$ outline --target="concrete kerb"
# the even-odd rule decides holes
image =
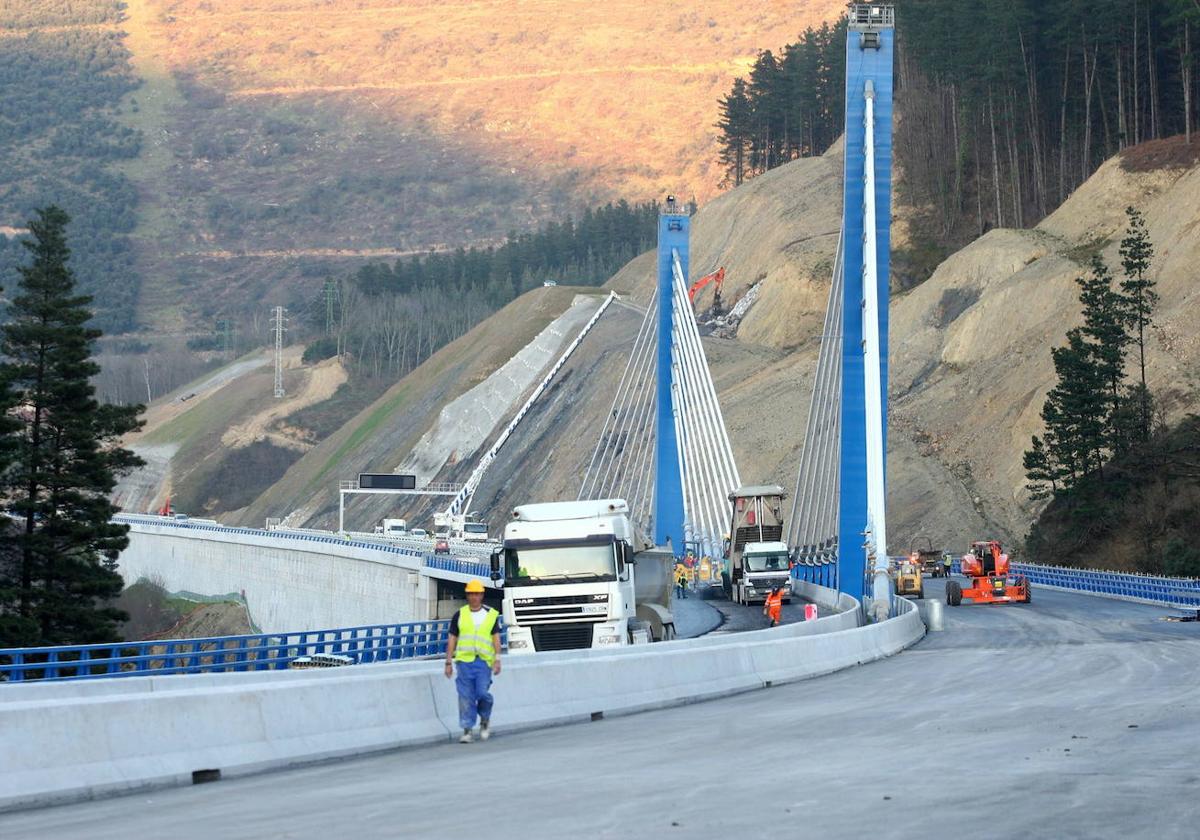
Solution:
[[[88,683],[8,685],[0,693],[0,738],[7,761],[0,775],[0,811],[191,782],[194,771],[216,769],[227,777],[446,740],[458,727],[453,685],[442,676],[440,662],[374,664],[345,669],[125,678]],[[921,639],[925,629],[915,609],[879,625],[858,626],[859,610],[855,607],[819,620],[730,636],[684,640],[647,647],[509,657],[498,683],[497,731],[503,733],[632,713],[807,679],[891,655]]]

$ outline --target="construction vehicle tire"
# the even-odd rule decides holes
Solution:
[[[962,592],[961,585],[956,581],[949,581],[946,586],[946,594],[947,604],[951,606],[957,606],[961,605],[962,599]]]

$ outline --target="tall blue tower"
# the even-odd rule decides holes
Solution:
[[[840,497],[838,532],[838,577],[840,589],[861,601],[864,593],[866,556],[863,546],[868,520],[867,429],[864,373],[864,270],[874,277],[878,298],[878,334],[880,350],[880,393],[884,424],[883,458],[886,466],[888,304],[890,240],[894,7],[861,3],[850,6],[846,48],[844,209],[843,214],[843,308]],[[865,227],[865,121],[867,97],[872,95],[874,114],[875,220],[873,241],[876,260],[873,268],[864,265],[864,246],[868,239]]]
[[[690,217],[678,209],[674,197],[668,197],[666,208],[659,218],[657,259],[658,279],[658,328],[656,402],[656,445],[654,515],[653,520],[655,545],[663,546],[670,539],[675,552],[681,555],[684,549],[684,505],[678,441],[676,433],[672,389],[673,293],[673,258],[677,253],[685,282],[689,275],[689,257],[688,253]]]

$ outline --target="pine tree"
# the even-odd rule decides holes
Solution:
[[[1072,328],[1067,335],[1067,345],[1051,350],[1058,382],[1048,395],[1042,411],[1042,417],[1047,431],[1046,440],[1048,455],[1052,462],[1061,465],[1065,491],[1069,491],[1082,478],[1101,470],[1105,459],[1108,440],[1106,424],[1108,402],[1106,378],[1081,330]]]
[[[1034,499],[1046,499],[1057,493],[1060,475],[1050,450],[1042,438],[1033,435],[1030,449],[1025,451],[1023,458],[1023,464],[1028,482],[1026,488]]]
[[[12,560],[0,584],[0,645],[87,643],[115,640],[123,613],[107,605],[123,586],[114,561],[127,543],[127,527],[110,521],[118,509],[108,500],[117,476],[142,463],[136,456],[118,445],[120,436],[139,427],[140,406],[98,405],[89,379],[99,371],[91,356],[100,331],[84,326],[91,319],[90,297],[75,295],[75,278],[67,264],[70,254],[64,234],[70,217],[54,205],[38,212],[28,225],[33,238],[23,242],[33,259],[20,270],[19,288],[9,307],[9,320],[0,330],[0,380],[8,383],[15,397],[18,428],[3,435],[14,457],[0,484],[5,509],[20,523],[10,541]]]
[[[1127,207],[1126,211],[1129,221],[1129,226],[1120,246],[1120,254],[1125,276],[1120,285],[1126,304],[1126,323],[1129,328],[1137,330],[1133,340],[1137,347],[1139,359],[1140,387],[1137,392],[1140,423],[1138,429],[1139,438],[1145,441],[1149,436],[1152,412],[1146,380],[1145,347],[1145,332],[1152,322],[1152,315],[1158,296],[1154,289],[1155,282],[1147,276],[1153,256],[1153,248],[1141,213],[1133,207]]]
[[[720,160],[726,171],[726,177],[735,187],[743,183],[747,166],[747,156],[752,136],[750,99],[747,94],[745,81],[739,77],[734,83],[731,92],[720,101],[721,116],[717,126],[721,132],[721,147]]]
[[[1107,394],[1107,406],[1104,412],[1104,423],[1113,451],[1124,451],[1128,441],[1121,433],[1115,421],[1121,410],[1121,386],[1124,379],[1125,357],[1130,338],[1126,330],[1126,302],[1124,297],[1113,288],[1111,275],[1103,260],[1097,255],[1092,258],[1090,276],[1076,279],[1081,289],[1079,298],[1083,308],[1084,326],[1081,331],[1087,339],[1086,348],[1093,358],[1098,376],[1103,380]]]

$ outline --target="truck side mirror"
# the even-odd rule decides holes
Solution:
[[[631,546],[627,543],[621,541],[620,548],[621,557],[624,563],[629,566],[636,566],[636,555]]]
[[[490,556],[491,579],[496,582],[502,578],[501,570],[501,563],[502,549],[496,549]]]

